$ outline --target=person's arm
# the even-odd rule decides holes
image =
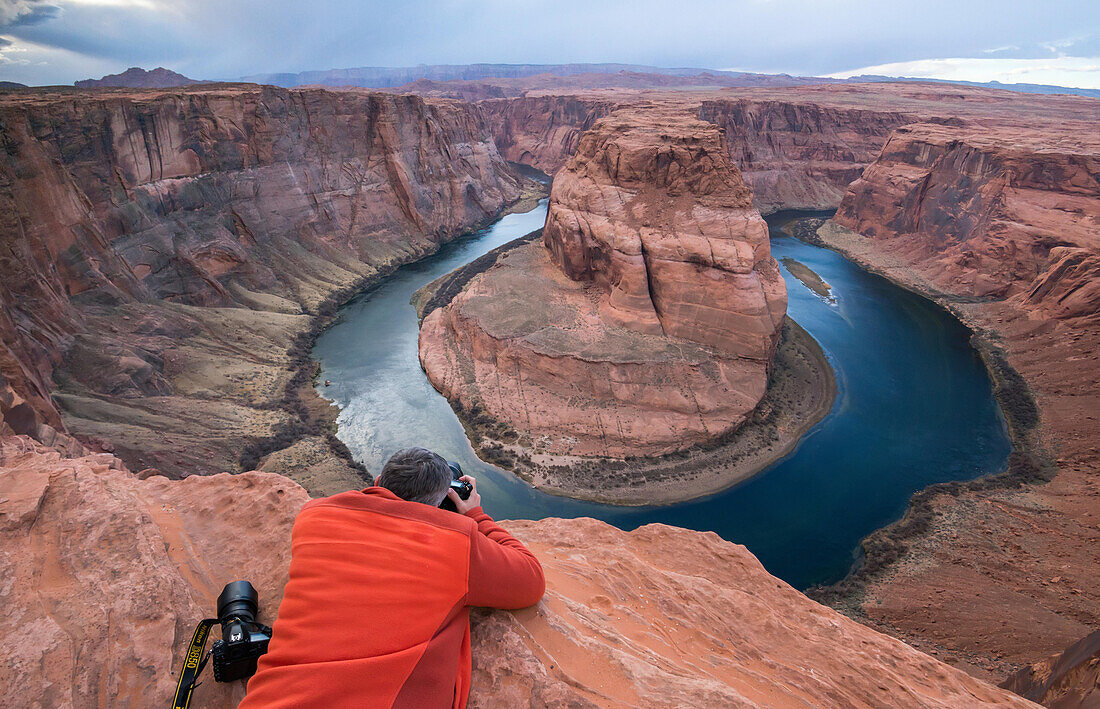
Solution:
[[[533,553],[492,520],[480,507],[480,496],[476,491],[476,482],[469,476],[462,477],[475,486],[468,500],[460,500],[454,493],[450,493],[459,511],[477,522],[477,533],[471,536],[470,564],[467,605],[504,609],[518,609],[534,605],[544,596],[545,580],[541,565]]]

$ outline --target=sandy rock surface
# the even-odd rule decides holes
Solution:
[[[653,525],[628,534],[591,519],[505,523],[543,559],[550,591],[538,607],[514,613],[497,612],[475,616],[473,705],[550,707],[799,706],[903,705],[910,706],[1029,706],[1025,700],[986,684],[812,602],[772,576],[743,548],[706,534]],[[286,578],[291,520],[308,497],[303,489],[282,476],[257,473],[171,480],[158,476],[142,480],[105,453],[70,460],[24,437],[7,437],[0,446],[0,593],[6,611],[0,619],[0,704],[7,706],[94,706],[139,707],[165,705],[175,687],[174,673],[196,621],[213,613],[215,597],[225,582],[246,577],[260,590],[261,619],[272,620]],[[228,707],[241,697],[241,686],[216,684],[208,678],[197,690],[193,707]]]

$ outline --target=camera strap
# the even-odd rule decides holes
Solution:
[[[206,643],[212,627],[220,622],[218,619],[206,619],[199,622],[195,630],[186,654],[184,664],[180,675],[171,709],[187,709],[189,705],[196,680],[206,663],[206,659],[203,655]]]

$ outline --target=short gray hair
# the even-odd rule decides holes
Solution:
[[[386,463],[376,482],[377,485],[388,489],[402,499],[437,506],[443,501],[453,476],[445,458],[420,446],[401,450],[393,454]]]

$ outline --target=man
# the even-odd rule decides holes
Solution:
[[[383,707],[424,709],[465,707],[470,686],[471,658],[468,614],[470,606],[516,609],[536,604],[545,592],[543,570],[534,555],[482,511],[474,477],[462,477],[474,487],[466,501],[450,489],[451,473],[445,459],[423,448],[409,448],[390,457],[374,487],[307,502],[293,526],[290,572],[270,645],[248,687],[241,709],[280,707]],[[460,514],[438,508],[445,495],[449,496]]]

